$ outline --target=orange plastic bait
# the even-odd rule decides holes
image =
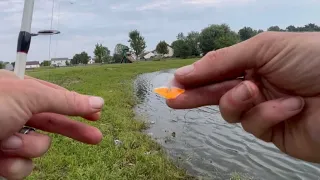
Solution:
[[[155,88],[154,91],[156,93],[162,97],[166,99],[174,99],[178,97],[180,95],[186,91],[183,89],[178,88],[174,87],[169,88],[167,87],[158,87],[160,88]]]

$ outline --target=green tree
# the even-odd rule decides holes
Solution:
[[[303,31],[310,32],[316,32],[320,31],[320,27],[313,23],[310,23],[308,24],[303,27]]]
[[[238,34],[232,31],[229,32],[221,35],[222,36],[216,37],[218,38],[214,41],[215,47],[215,49],[220,49],[222,48],[231,46],[239,42],[240,40]]]
[[[222,25],[210,25],[210,26],[203,29],[201,33],[199,38],[201,51],[202,51],[204,55],[213,50],[219,49],[222,48],[235,44],[239,42],[239,39],[237,34],[231,30],[229,26],[225,24],[220,24]]]
[[[129,47],[120,43],[115,46],[115,47],[113,56],[111,61],[114,63],[120,63],[124,56],[127,51],[129,51]]]
[[[88,64],[90,57],[86,52],[81,52],[80,57],[80,62],[83,64]]]
[[[287,27],[286,30],[286,31],[290,32],[294,32],[298,30],[297,29],[295,26],[291,25]]]
[[[192,50],[190,46],[185,42],[184,41],[181,45],[180,53],[180,57],[184,59],[190,57],[188,56],[192,55]]]
[[[135,30],[134,30],[129,33],[129,38],[130,38],[128,42],[130,42],[130,45],[131,47],[134,51],[136,55],[140,55],[144,51],[146,47],[146,43],[144,39],[144,37],[142,37],[139,31]]]
[[[5,68],[5,64],[2,62],[0,62],[0,69],[4,69]]]
[[[212,25],[202,30],[199,40],[200,40],[200,47],[204,55],[209,52],[215,49],[214,43],[213,43],[217,34],[216,30],[218,27],[218,25]]]
[[[244,28],[240,29],[238,33],[241,41],[245,41],[245,40],[249,39],[258,34],[259,33],[255,30],[254,30],[250,27],[242,27]]]
[[[199,42],[200,33],[195,31],[191,31],[191,33],[190,31],[185,39],[187,45],[189,46],[188,51],[191,50],[191,54],[189,55],[198,56],[199,56],[201,52],[200,53]]]
[[[123,57],[121,54],[114,54],[112,58],[112,62],[115,63],[120,63]]]
[[[278,26],[272,26],[270,27],[269,27],[267,31],[285,31],[283,30]]]
[[[70,65],[69,61],[66,61],[66,66],[70,66]]]
[[[42,65],[45,66],[50,66],[51,65],[51,61],[50,61],[44,60],[46,61],[43,61]]]
[[[12,64],[13,68],[15,67],[15,62],[10,63]]]
[[[106,47],[101,44],[97,44],[96,43],[94,52],[95,58],[95,62],[97,63],[101,63],[105,61],[105,59],[108,59],[110,55],[110,50]]]
[[[77,64],[81,64],[79,63],[84,64],[88,64],[88,62],[90,58],[87,53],[83,51],[84,52],[82,52],[79,54],[75,54],[71,60],[71,64],[75,65]]]
[[[111,63],[112,61],[112,57],[109,55],[108,55],[104,57],[103,60],[104,63]],[[110,54],[110,51],[109,52]]]
[[[305,25],[300,27],[298,25],[297,27],[293,25],[291,25],[285,28],[284,30],[277,26],[272,26],[268,28],[268,31],[279,31],[296,32],[318,32],[320,31],[320,27],[317,25],[313,23],[309,23]]]
[[[182,45],[184,42],[183,40],[177,40],[172,42],[171,47],[172,47],[174,51],[174,55],[172,56],[176,57],[180,57],[181,56],[181,52],[180,52]]]
[[[185,40],[185,38],[186,38],[182,32],[180,32],[177,36],[177,40]]]
[[[172,43],[172,47],[174,51],[174,56],[176,57],[185,58],[189,57],[192,53],[192,51],[190,47],[186,42],[187,41],[181,40],[177,40],[173,42]]]
[[[259,29],[257,32],[258,34],[264,32],[262,29]]]
[[[169,52],[168,49],[168,44],[164,41],[160,41],[156,47],[156,51],[161,54],[163,55],[168,53]]]
[[[75,54],[71,60],[71,64],[74,65],[76,65],[80,63],[80,54]]]

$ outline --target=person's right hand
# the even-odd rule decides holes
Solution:
[[[320,33],[311,32],[307,33],[267,32],[258,35],[248,40],[229,47],[208,53],[200,60],[191,65],[178,69],[175,74],[174,83],[187,89],[185,93],[181,95],[176,99],[167,101],[168,106],[175,109],[181,109],[194,108],[207,105],[219,105],[222,116],[228,123],[241,123],[244,130],[265,141],[274,143],[280,150],[294,157],[311,162],[320,162],[320,56]],[[244,81],[234,79],[245,74]]]

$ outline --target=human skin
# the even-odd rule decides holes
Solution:
[[[209,105],[219,105],[222,116],[228,123],[240,123],[245,131],[266,142],[273,143],[283,152],[293,157],[303,160],[316,163],[320,163],[320,139],[318,135],[320,131],[320,49],[320,33],[314,32],[293,33],[289,32],[264,32],[250,39],[229,47],[210,52],[198,61],[190,65],[181,68],[176,71],[172,84],[186,89],[186,92],[175,99],[167,100],[168,106],[175,109],[186,109]],[[245,75],[243,80],[236,78]]]
[[[10,71],[0,70],[0,163],[0,176],[10,180],[16,180],[26,178],[32,171],[34,166],[31,159],[43,156],[48,150],[51,144],[51,140],[49,136],[36,132],[32,132],[28,134],[22,134],[17,132],[25,125],[44,131],[59,134],[87,144],[95,145],[102,141],[102,133],[96,128],[80,122],[69,119],[67,116],[79,116],[92,121],[97,121],[100,117],[100,111],[104,104],[103,98],[97,97],[93,97],[76,93],[77,92],[71,92],[57,85],[51,83],[26,76],[24,80],[21,80]]]

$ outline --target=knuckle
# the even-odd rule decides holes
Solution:
[[[227,98],[228,100],[227,96],[228,92],[223,96],[222,97],[219,102],[219,107],[222,118],[229,123],[233,123],[233,114],[234,113],[230,112],[230,106],[227,104],[229,104]]]
[[[11,71],[6,70],[4,69],[0,69],[0,72],[1,76],[5,76],[10,74],[11,75],[12,74]]]
[[[238,120],[232,111],[231,113],[230,110],[222,105],[222,107],[220,104],[220,112],[223,119],[227,122],[231,124],[238,122]]]
[[[218,59],[223,59],[219,57],[224,57],[228,54],[229,48],[227,47],[225,47],[220,49],[212,51],[211,51],[206,54],[206,59],[208,59],[210,61],[216,61]]]
[[[64,94],[66,100],[66,104],[68,109],[68,111],[70,111],[74,112],[75,111],[76,101],[75,103],[76,99],[75,101],[76,97],[75,92],[71,91],[65,91]]]
[[[207,53],[206,56],[207,56],[209,60],[213,60],[216,59],[217,53],[217,51],[211,51]]]
[[[46,118],[47,122],[46,123],[46,129],[49,131],[54,131],[54,129],[55,129],[60,126],[59,125],[57,122],[59,122],[54,115],[57,115],[55,114],[45,114],[47,115]]]
[[[230,47],[229,49],[229,47],[226,47],[216,50],[216,55],[215,53],[216,58],[220,57],[224,57],[224,56],[228,55]]]
[[[244,117],[242,117],[241,122],[242,127],[246,132],[251,134],[257,138],[262,139],[262,138],[265,133],[265,131],[268,129],[265,129],[263,124],[260,123],[264,122],[268,119],[268,115],[261,113],[257,114],[257,109],[252,109],[245,113]],[[257,116],[260,119],[258,120],[257,121]]]
[[[14,77],[18,78],[13,72],[8,70],[2,69],[0,69],[0,76],[3,77],[3,76],[6,77]]]
[[[68,111],[71,111],[74,115],[77,112],[83,112],[85,107],[84,106],[84,105],[79,98],[79,94],[77,92],[73,91],[65,91],[65,95]]]
[[[24,84],[35,85],[36,81],[35,81],[31,79],[25,79],[23,80]]]
[[[274,39],[272,38],[279,34],[279,32],[268,31],[264,31],[264,32],[258,34],[252,38],[252,40],[267,41],[271,39]]]
[[[228,47],[216,50],[214,50],[209,52],[204,56],[202,60],[198,61],[197,60],[194,64],[195,68],[197,68],[202,69],[199,67],[207,66],[209,67],[217,63],[214,61],[222,60],[228,52]],[[220,68],[215,69],[218,71],[220,71]]]
[[[244,131],[246,132],[255,135],[252,133],[254,133],[251,128],[252,125],[250,124],[251,123],[245,120],[244,119],[241,123],[241,125]]]
[[[26,89],[27,90],[35,91],[33,90],[37,87],[39,87],[39,83],[38,82],[31,79],[25,79],[23,80],[21,81],[23,82],[15,82],[22,85],[21,86],[21,87]]]

